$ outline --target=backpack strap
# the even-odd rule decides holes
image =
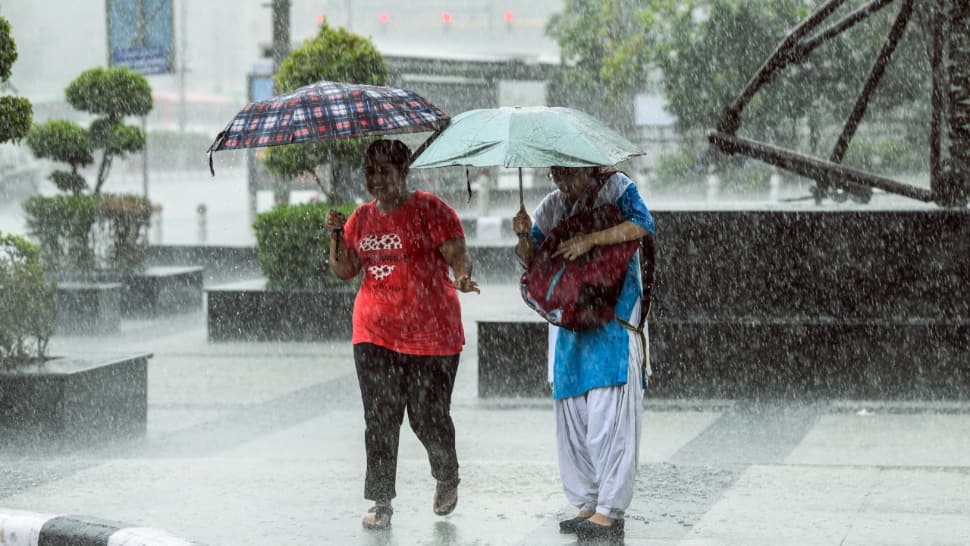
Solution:
[[[648,234],[640,239],[640,246],[639,250],[641,282],[643,290],[640,325],[644,325],[652,307],[653,300],[652,295],[656,287],[656,246],[652,234]],[[613,168],[608,168],[600,171],[595,176],[601,186],[616,173],[620,173],[632,179],[628,174],[621,170]]]
[[[646,335],[644,331],[645,327],[645,323],[642,319],[640,323],[637,327],[618,316],[614,318],[626,329],[632,332],[637,333],[640,339],[642,351],[641,372],[641,377],[644,387],[648,386],[650,381],[651,376],[647,374],[648,366],[648,355]],[[644,317],[645,315],[642,311],[640,316]]]

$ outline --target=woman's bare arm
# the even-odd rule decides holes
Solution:
[[[452,269],[454,276],[454,287],[458,290],[464,292],[472,292],[481,293],[477,282],[471,279],[472,273],[472,261],[467,249],[464,238],[459,237],[444,241],[440,246],[439,249],[444,259]]]
[[[583,234],[561,243],[552,256],[557,256],[561,255],[570,260],[574,260],[586,253],[595,246],[602,246],[621,243],[641,238],[650,232],[630,221],[625,221],[620,224],[603,230],[587,234]]]
[[[330,250],[328,260],[328,264],[332,272],[339,278],[343,280],[348,280],[356,276],[360,270],[360,264],[358,256],[347,248],[343,236],[343,227],[347,220],[345,215],[335,210],[330,210],[325,220],[325,224],[331,235]]]

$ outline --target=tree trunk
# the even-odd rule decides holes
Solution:
[[[970,198],[970,0],[951,0],[949,4],[949,44],[946,68],[949,82],[948,97],[949,112],[948,118],[950,143],[949,152],[949,163],[945,170],[943,182],[938,189],[941,204],[951,206],[964,206]]]

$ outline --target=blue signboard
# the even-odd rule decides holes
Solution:
[[[264,100],[273,96],[273,87],[274,83],[271,75],[263,75],[251,74],[249,78],[250,83],[249,92],[249,102],[255,102]]]
[[[146,75],[174,73],[174,16],[172,0],[106,0],[109,56],[110,66],[126,65],[131,69]]]

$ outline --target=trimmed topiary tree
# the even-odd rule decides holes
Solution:
[[[70,171],[56,170],[49,177],[59,190],[79,196],[87,189],[87,183],[83,176],[78,172],[80,168],[90,165],[94,162],[93,148],[89,132],[78,124],[65,120],[51,120],[41,124],[33,125],[27,136],[27,144],[36,157],[64,163],[70,165]]]
[[[283,62],[275,79],[277,89],[281,92],[290,92],[300,87],[324,80],[375,85],[386,85],[387,69],[383,57],[369,39],[352,33],[343,28],[333,28],[324,23],[316,35],[291,52]],[[264,160],[268,170],[289,180],[303,174],[310,174],[320,183],[317,171],[324,166],[330,166],[328,199],[332,204],[347,201],[347,192],[344,185],[351,171],[361,163],[365,148],[375,139],[348,139],[293,145],[279,146],[268,149]]]
[[[71,169],[54,171],[49,178],[61,191],[71,194],[71,198],[34,196],[25,204],[28,226],[42,246],[45,263],[60,274],[71,271],[85,275],[100,267],[115,271],[130,272],[140,269],[147,247],[147,231],[151,215],[151,203],[143,196],[101,194],[113,161],[145,148],[145,136],[141,128],[124,124],[125,117],[146,115],[152,108],[151,87],[144,76],[125,67],[103,68],[99,67],[83,71],[65,90],[67,100],[74,108],[97,116],[88,128],[67,120],[52,120],[32,126],[25,141],[36,157],[66,164]],[[80,170],[95,163],[96,152],[100,154],[94,186],[90,187]],[[101,256],[95,252],[95,247],[104,248]],[[96,244],[102,238],[106,239],[104,244]]]
[[[50,178],[62,191],[79,194],[87,189],[87,183],[78,172],[78,168],[93,164],[94,152],[100,150],[102,154],[93,193],[100,194],[114,160],[145,148],[145,136],[140,128],[124,124],[125,117],[146,115],[152,108],[151,87],[144,76],[125,67],[104,68],[98,67],[85,71],[67,86],[65,91],[68,103],[77,109],[97,116],[88,129],[67,120],[53,120],[32,127],[27,142],[36,157],[66,163],[71,167],[71,172],[55,171]]]

